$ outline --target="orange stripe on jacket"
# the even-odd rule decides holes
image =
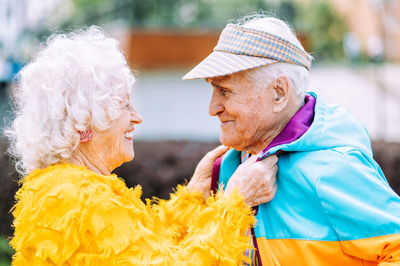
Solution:
[[[396,265],[400,265],[400,234],[389,235],[356,240],[342,241],[323,241],[309,240],[287,239],[275,239],[257,238],[257,241],[261,256],[263,266],[276,265],[294,265],[298,266],[305,265],[314,265],[323,266],[342,265],[351,266],[355,265],[366,266],[378,265],[383,266]]]

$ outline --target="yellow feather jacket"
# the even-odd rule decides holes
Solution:
[[[146,204],[141,201],[141,187],[128,188],[123,181],[115,175],[105,176],[97,174],[84,168],[68,164],[57,164],[44,169],[35,170],[21,180],[22,186],[16,194],[17,202],[13,209],[15,233],[11,243],[16,252],[13,258],[13,265],[237,265],[245,259],[243,253],[249,246],[249,239],[245,233],[247,229],[255,220],[249,208],[238,193],[233,193],[227,197],[219,193],[205,201],[200,193],[189,193],[186,187],[180,185],[170,200],[146,201]]]

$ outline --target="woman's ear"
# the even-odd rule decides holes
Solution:
[[[287,77],[285,76],[278,76],[273,83],[272,89],[273,91],[273,98],[274,96],[273,103],[273,111],[275,112],[279,112],[283,110],[286,106],[288,102],[289,94],[289,81]]]
[[[81,143],[85,143],[89,142],[92,138],[92,131],[89,129],[84,130],[86,131],[78,131],[80,135],[80,141]]]

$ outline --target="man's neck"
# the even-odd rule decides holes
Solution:
[[[283,121],[276,127],[275,127],[273,131],[268,132],[268,135],[264,136],[264,138],[262,138],[260,142],[256,143],[254,143],[254,145],[246,147],[245,150],[249,152],[251,154],[256,154],[260,152],[266,148],[278,135],[285,127],[290,120],[292,116],[286,118],[280,121]]]
[[[303,101],[302,103],[290,105],[288,105],[293,107],[286,111],[284,115],[279,119],[279,123],[275,128],[262,138],[260,142],[256,143],[254,143],[254,145],[246,147],[245,150],[249,152],[251,154],[256,154],[264,150],[285,128],[291,119],[299,110],[302,106]]]
[[[87,156],[87,154],[83,151],[78,148],[67,162],[71,163],[75,165],[84,166],[90,170],[97,173],[105,176],[110,175],[111,171],[110,167],[107,167],[104,159],[102,159],[100,155],[92,156]]]

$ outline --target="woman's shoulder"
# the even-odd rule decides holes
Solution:
[[[80,180],[84,180],[101,181],[105,177],[83,167],[71,164],[63,163],[59,163],[47,167],[43,169],[37,169],[33,171],[23,178],[21,182],[23,185],[31,183],[48,183],[48,181],[52,181],[49,183],[54,184],[69,182],[79,182]],[[112,175],[109,177],[113,177]]]
[[[29,248],[43,249],[43,261],[52,256],[52,260],[57,261],[56,265],[61,265],[80,248],[85,248],[101,253],[97,248],[102,247],[109,249],[113,248],[119,252],[129,245],[129,235],[125,235],[126,227],[121,225],[128,225],[132,222],[133,210],[143,217],[150,216],[147,206],[140,199],[141,191],[140,187],[133,189],[128,189],[123,181],[114,175],[104,176],[97,174],[82,167],[66,164],[52,165],[45,169],[36,170],[24,178],[22,186],[16,196],[17,202],[13,209],[15,233],[11,243],[19,256],[23,256]],[[32,262],[34,258],[26,255],[25,259]],[[54,255],[55,250],[63,250],[60,254]],[[51,242],[52,248],[47,246]]]
[[[43,169],[36,169],[20,180],[21,186],[20,192],[24,192],[28,190],[35,191],[36,196],[42,190],[44,192],[50,190],[54,191],[58,188],[69,188],[69,190],[76,190],[84,192],[93,187],[112,187],[114,191],[117,190],[123,190],[127,189],[124,181],[113,174],[106,176],[98,174],[84,167],[71,164],[67,164],[55,164]]]
[[[137,192],[129,198],[140,198],[140,187],[134,190],[127,188],[124,181],[113,174],[106,176],[98,174],[82,166],[78,166],[70,164],[56,164],[43,169],[37,169],[26,176],[21,180],[22,186],[17,193],[16,197],[19,202],[25,198],[29,198],[33,201],[46,201],[44,200],[54,201],[55,199],[65,201],[79,201],[89,202],[96,202],[98,198],[102,198],[106,194],[109,198],[118,197],[127,197],[136,190]]]
[[[101,209],[106,210],[112,209],[116,207],[121,208],[129,207],[133,204],[140,206],[143,204],[140,199],[141,193],[141,188],[128,189],[123,180],[114,175],[106,176],[101,175],[82,167],[69,164],[59,164],[34,171],[23,179],[22,186],[18,191],[16,195],[16,203],[13,209],[13,214],[15,218],[15,225],[17,226],[19,222],[33,221],[32,217],[36,217],[36,222],[42,223],[43,222],[49,226],[54,226],[53,230],[58,230],[65,225],[64,219],[74,217],[78,217],[82,218],[82,213]]]

